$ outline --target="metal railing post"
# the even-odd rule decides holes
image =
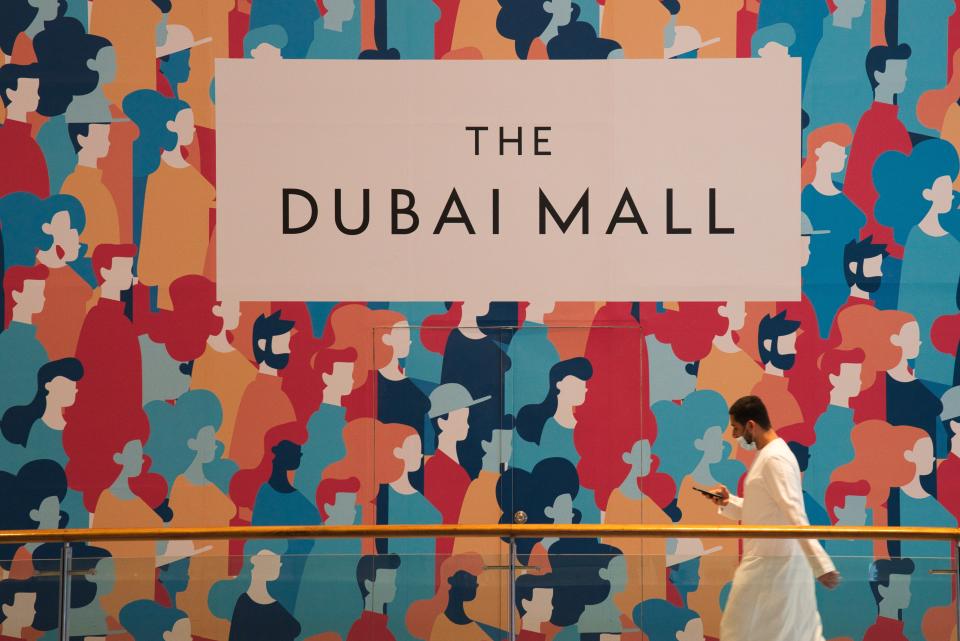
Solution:
[[[516,637],[514,608],[515,598],[516,566],[516,537],[511,535],[509,538],[509,572],[508,595],[507,612],[509,636],[510,641],[515,641]]]
[[[71,595],[71,591],[70,568],[72,564],[72,548],[70,542],[65,542],[62,547],[60,559],[59,578],[60,582],[59,589],[58,636],[60,641],[69,641],[69,615]]]
[[[960,538],[957,538],[954,542],[955,562],[955,591],[954,595],[956,608],[956,627],[955,629],[958,641],[960,641]]]

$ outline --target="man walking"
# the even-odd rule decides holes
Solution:
[[[743,559],[734,577],[732,589],[721,623],[720,640],[725,641],[823,641],[822,626],[816,603],[814,577],[831,590],[840,582],[840,576],[819,542],[813,539],[749,539],[744,542]],[[733,434],[742,447],[759,451],[744,482],[744,497],[734,496],[722,485],[711,490],[721,498],[708,498],[720,507],[720,513],[745,525],[779,525],[802,526],[809,525],[803,502],[800,472],[796,458],[771,425],[767,411],[761,399],[755,396],[746,396],[736,401],[729,410]]]

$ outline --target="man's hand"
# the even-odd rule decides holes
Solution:
[[[718,485],[710,490],[712,493],[720,495],[723,498],[717,498],[704,495],[709,500],[719,506],[724,507],[729,504],[730,498],[730,494],[726,487],[722,485]]]
[[[823,575],[818,578],[819,582],[828,589],[832,590],[838,586],[841,580],[841,576],[836,570]]]

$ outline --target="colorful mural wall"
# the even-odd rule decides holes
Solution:
[[[812,524],[955,526],[960,515],[960,216],[956,199],[960,134],[960,23],[953,0],[437,0],[4,0],[0,5],[0,215],[4,319],[0,345],[0,528],[46,528],[510,522],[521,509],[533,523],[721,523],[719,515],[692,487],[739,486],[755,453],[740,446],[727,429],[727,406],[741,395],[760,394],[801,465],[807,513]],[[633,302],[460,301],[303,303],[218,300],[215,289],[216,169],[214,58],[504,59],[767,57],[788,55],[803,59],[802,191],[803,295],[801,301]],[[515,602],[507,599],[507,545],[497,540],[337,541],[113,543],[75,548],[71,637],[151,639],[502,639],[513,616],[523,639],[714,639],[739,550],[732,540],[520,540]],[[827,542],[846,583],[819,596],[827,639],[956,639],[952,577],[929,572],[950,565],[947,542]],[[56,626],[57,592],[41,579],[60,559],[57,545],[4,546],[0,552],[0,635],[18,639],[52,638]],[[762,247],[753,255],[729,256],[763,270]]]

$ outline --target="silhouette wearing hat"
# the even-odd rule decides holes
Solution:
[[[470,482],[470,477],[460,464],[456,445],[465,440],[468,436],[470,407],[491,399],[489,395],[474,399],[464,386],[454,383],[439,385],[430,395],[430,407],[428,415],[438,436],[438,451],[425,463],[425,496],[442,513],[444,523],[457,523],[463,499]]]
[[[435,388],[430,395],[430,407],[428,416],[433,423],[438,440],[437,452],[426,461],[424,468],[424,495],[440,513],[444,524],[458,524],[462,503],[472,480],[460,463],[456,445],[466,439],[468,434],[470,408],[492,398],[488,395],[475,399],[465,387],[456,383],[446,383]],[[437,568],[447,556],[453,552],[453,538],[444,538],[437,541]]]
[[[196,40],[192,32],[187,26],[178,24],[168,24],[163,32],[163,43],[157,45],[155,54],[158,61],[158,69],[169,85],[170,91],[169,95],[175,98],[180,99],[179,85],[186,83],[189,78],[191,70],[190,63],[191,49],[197,46],[211,42],[212,38],[208,37]]]

